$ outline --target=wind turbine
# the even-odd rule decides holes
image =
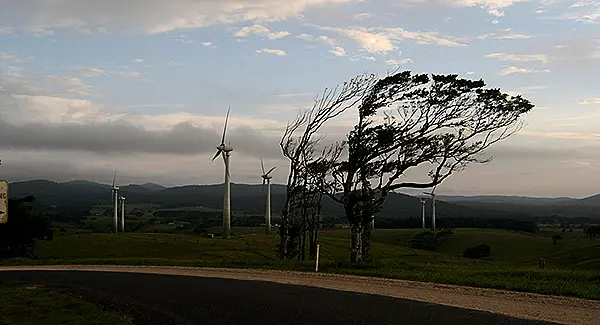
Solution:
[[[436,213],[435,202],[436,204],[435,195],[435,190],[437,186],[438,185],[434,186],[431,192],[423,192],[424,194],[429,195],[432,199],[432,227],[435,232],[436,229]]]
[[[113,196],[112,197],[113,202],[114,206],[114,229],[115,233],[118,233],[118,215],[119,197],[118,195],[119,187],[116,186],[116,177],[117,171],[115,170],[113,178],[112,188],[111,188]]]
[[[421,196],[419,198],[421,203],[422,209],[422,229],[425,230],[426,226],[425,221],[426,215],[425,217],[426,201],[427,200],[425,197]]]
[[[265,222],[265,230],[266,234],[271,234],[271,182],[272,176],[268,175],[277,167],[273,167],[267,172],[265,172],[264,164],[261,158],[261,162],[262,173],[261,177],[263,178],[262,186],[263,184],[263,190],[266,183],[267,187],[266,203]]]
[[[230,211],[230,175],[229,168],[230,154],[233,150],[233,146],[225,144],[226,134],[227,125],[231,106],[229,106],[227,113],[222,136],[221,144],[215,148],[218,150],[212,160],[214,161],[219,155],[222,155],[224,161],[225,167],[225,176],[224,187],[225,187],[223,211],[223,238],[229,239],[230,237],[231,226]]]
[[[125,202],[126,198],[124,196],[120,196],[121,214],[121,230],[124,234],[125,230]]]

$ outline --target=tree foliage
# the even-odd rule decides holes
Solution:
[[[9,215],[8,220],[5,224],[0,224],[0,258],[19,257],[26,257],[30,258],[34,257],[34,250],[36,242],[40,240],[52,240],[53,236],[53,232],[51,228],[51,221],[47,217],[37,214],[32,211],[31,203],[35,201],[35,197],[30,196],[16,199],[9,199]]]
[[[339,160],[323,190],[334,200],[343,205],[351,228],[351,262],[356,263],[371,261],[371,222],[382,206],[389,192],[401,188],[429,188],[439,185],[454,172],[462,170],[471,163],[487,163],[491,159],[483,156],[485,150],[492,145],[512,135],[522,127],[519,117],[533,108],[531,103],[520,96],[510,96],[495,88],[486,88],[483,80],[474,81],[460,78],[456,75],[443,75],[411,74],[409,70],[388,75],[368,85],[368,89],[358,106],[358,121],[342,145],[347,151],[347,159]],[[428,181],[419,182],[399,181],[410,169],[423,165],[429,165]]]

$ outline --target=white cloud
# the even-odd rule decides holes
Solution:
[[[217,24],[229,24],[239,22],[279,21],[294,17],[311,8],[347,3],[353,0],[301,0],[291,1],[269,0],[174,0],[170,1],[154,0],[139,0],[121,1],[113,0],[95,1],[63,0],[58,7],[53,0],[37,0],[33,1],[3,1],[2,9],[8,19],[7,24],[39,34],[48,34],[57,29],[66,29],[87,32],[97,32],[101,31],[116,32],[139,30],[151,34],[183,29],[199,28]]]
[[[307,34],[303,33],[304,34],[301,34],[294,37],[307,41],[313,41],[316,39],[311,35]]]
[[[544,54],[521,54],[499,53],[492,53],[485,56],[486,58],[490,58],[499,60],[503,61],[520,62],[532,62],[549,63],[550,61],[549,57]]]
[[[237,37],[246,37],[250,35],[254,35],[263,36],[267,37],[272,40],[282,38],[290,35],[290,33],[286,31],[273,32],[265,26],[258,24],[254,24],[256,25],[244,27],[234,35]]]
[[[107,75],[106,71],[103,70],[98,68],[88,67],[77,67],[75,69],[77,73],[84,77],[92,78],[93,77],[105,76]]]
[[[178,37],[173,39],[174,41],[185,44],[192,44],[195,42],[191,40],[190,40],[187,35],[183,34],[182,34]]]
[[[200,44],[204,45],[202,46],[209,47],[210,47],[214,44],[211,42],[204,42]]]
[[[119,71],[115,72],[115,74],[123,77],[130,78],[137,78],[141,77],[141,74],[139,72],[131,70],[125,70],[123,71]]]
[[[476,39],[500,39],[504,40],[511,39],[530,39],[534,36],[523,34],[518,33],[511,31],[513,30],[508,28],[503,30],[496,32],[484,34],[477,36]]]
[[[342,35],[357,42],[361,46],[364,51],[375,54],[385,54],[397,49],[395,43],[406,40],[411,40],[419,44],[430,44],[451,47],[464,46],[461,40],[456,38],[439,36],[437,32],[413,32],[405,30],[401,27],[391,28],[373,28],[357,27],[343,28],[335,27],[315,26],[315,27]]]
[[[367,19],[373,17],[373,14],[371,13],[365,13],[367,12],[363,13],[356,14],[352,17],[354,17],[354,19],[361,20]]]
[[[144,59],[138,58],[135,59],[131,61],[134,63],[140,63],[144,62]]]
[[[569,7],[571,9],[563,14],[556,18],[563,19],[567,19],[585,23],[594,24],[600,24],[600,2],[593,0],[588,0],[584,1],[581,1],[574,4]]]
[[[288,54],[285,51],[277,49],[271,49],[265,48],[267,49],[260,49],[255,51],[258,53],[263,53],[272,54],[280,56],[284,56]]]
[[[504,9],[509,7],[516,3],[528,1],[526,0],[445,0],[445,2],[452,4],[456,6],[462,6],[467,7],[478,6],[486,9],[489,14],[493,16],[500,17],[504,16]]]
[[[598,98],[590,98],[577,102],[580,104],[586,105],[589,104],[600,104],[600,97],[596,97]]]
[[[285,31],[280,31],[282,32],[278,32],[270,33],[268,36],[269,39],[278,39],[289,36],[290,34],[289,32]]]
[[[344,48],[342,47],[337,46],[332,49],[328,51],[333,54],[335,56],[341,57],[346,55],[346,52]]]
[[[391,59],[385,61],[386,64],[391,65],[397,66],[406,64],[414,62],[413,61],[413,60],[409,58],[399,60]]]
[[[331,46],[335,46],[336,44],[335,40],[325,35],[322,35],[318,37],[317,36],[316,40],[323,43],[327,44]]]
[[[7,27],[0,27],[0,35],[9,35],[13,33],[13,30]]]
[[[528,74],[543,73],[547,73],[551,72],[550,70],[546,69],[540,70],[523,68],[519,68],[514,66],[510,66],[503,69],[498,72],[498,74],[502,75],[519,74]]]
[[[131,68],[126,67],[122,70],[114,70],[110,71],[94,67],[76,67],[73,69],[75,74],[81,77],[90,78],[101,77],[113,75],[129,78],[137,78],[141,77],[141,73],[130,69]]]

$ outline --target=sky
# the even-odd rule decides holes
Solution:
[[[494,161],[485,165],[473,165],[447,179],[436,191],[441,194],[479,195],[483,194],[586,197],[600,192],[600,39],[600,1],[529,0],[219,0],[126,0],[0,0],[0,178],[14,181],[45,178],[53,181],[87,180],[111,183],[113,170],[118,169],[119,184],[153,182],[168,186],[222,183],[224,170],[222,160],[210,161],[219,142],[227,106],[232,105],[228,139],[234,148],[231,161],[233,183],[260,183],[260,158],[269,166],[279,167],[272,174],[274,183],[285,183],[289,166],[277,146],[286,124],[302,109],[310,107],[318,93],[366,71],[382,75],[391,69],[411,70],[416,73],[455,73],[465,78],[484,79],[489,87],[498,87],[510,94],[521,94],[537,106],[525,118],[526,128],[487,151]],[[355,112],[351,112],[326,125],[329,138],[340,139],[351,129]],[[421,168],[409,172],[406,178],[423,179],[428,170]]]

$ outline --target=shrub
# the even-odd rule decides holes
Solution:
[[[483,257],[487,257],[491,255],[491,248],[490,246],[485,244],[481,244],[481,245],[474,246],[466,248],[463,253],[463,257],[474,259],[482,258]]]
[[[436,232],[429,230],[424,231],[414,236],[409,242],[409,248],[428,250],[429,251],[435,251],[442,244],[453,235],[453,231],[450,229],[443,229],[443,230]]]

